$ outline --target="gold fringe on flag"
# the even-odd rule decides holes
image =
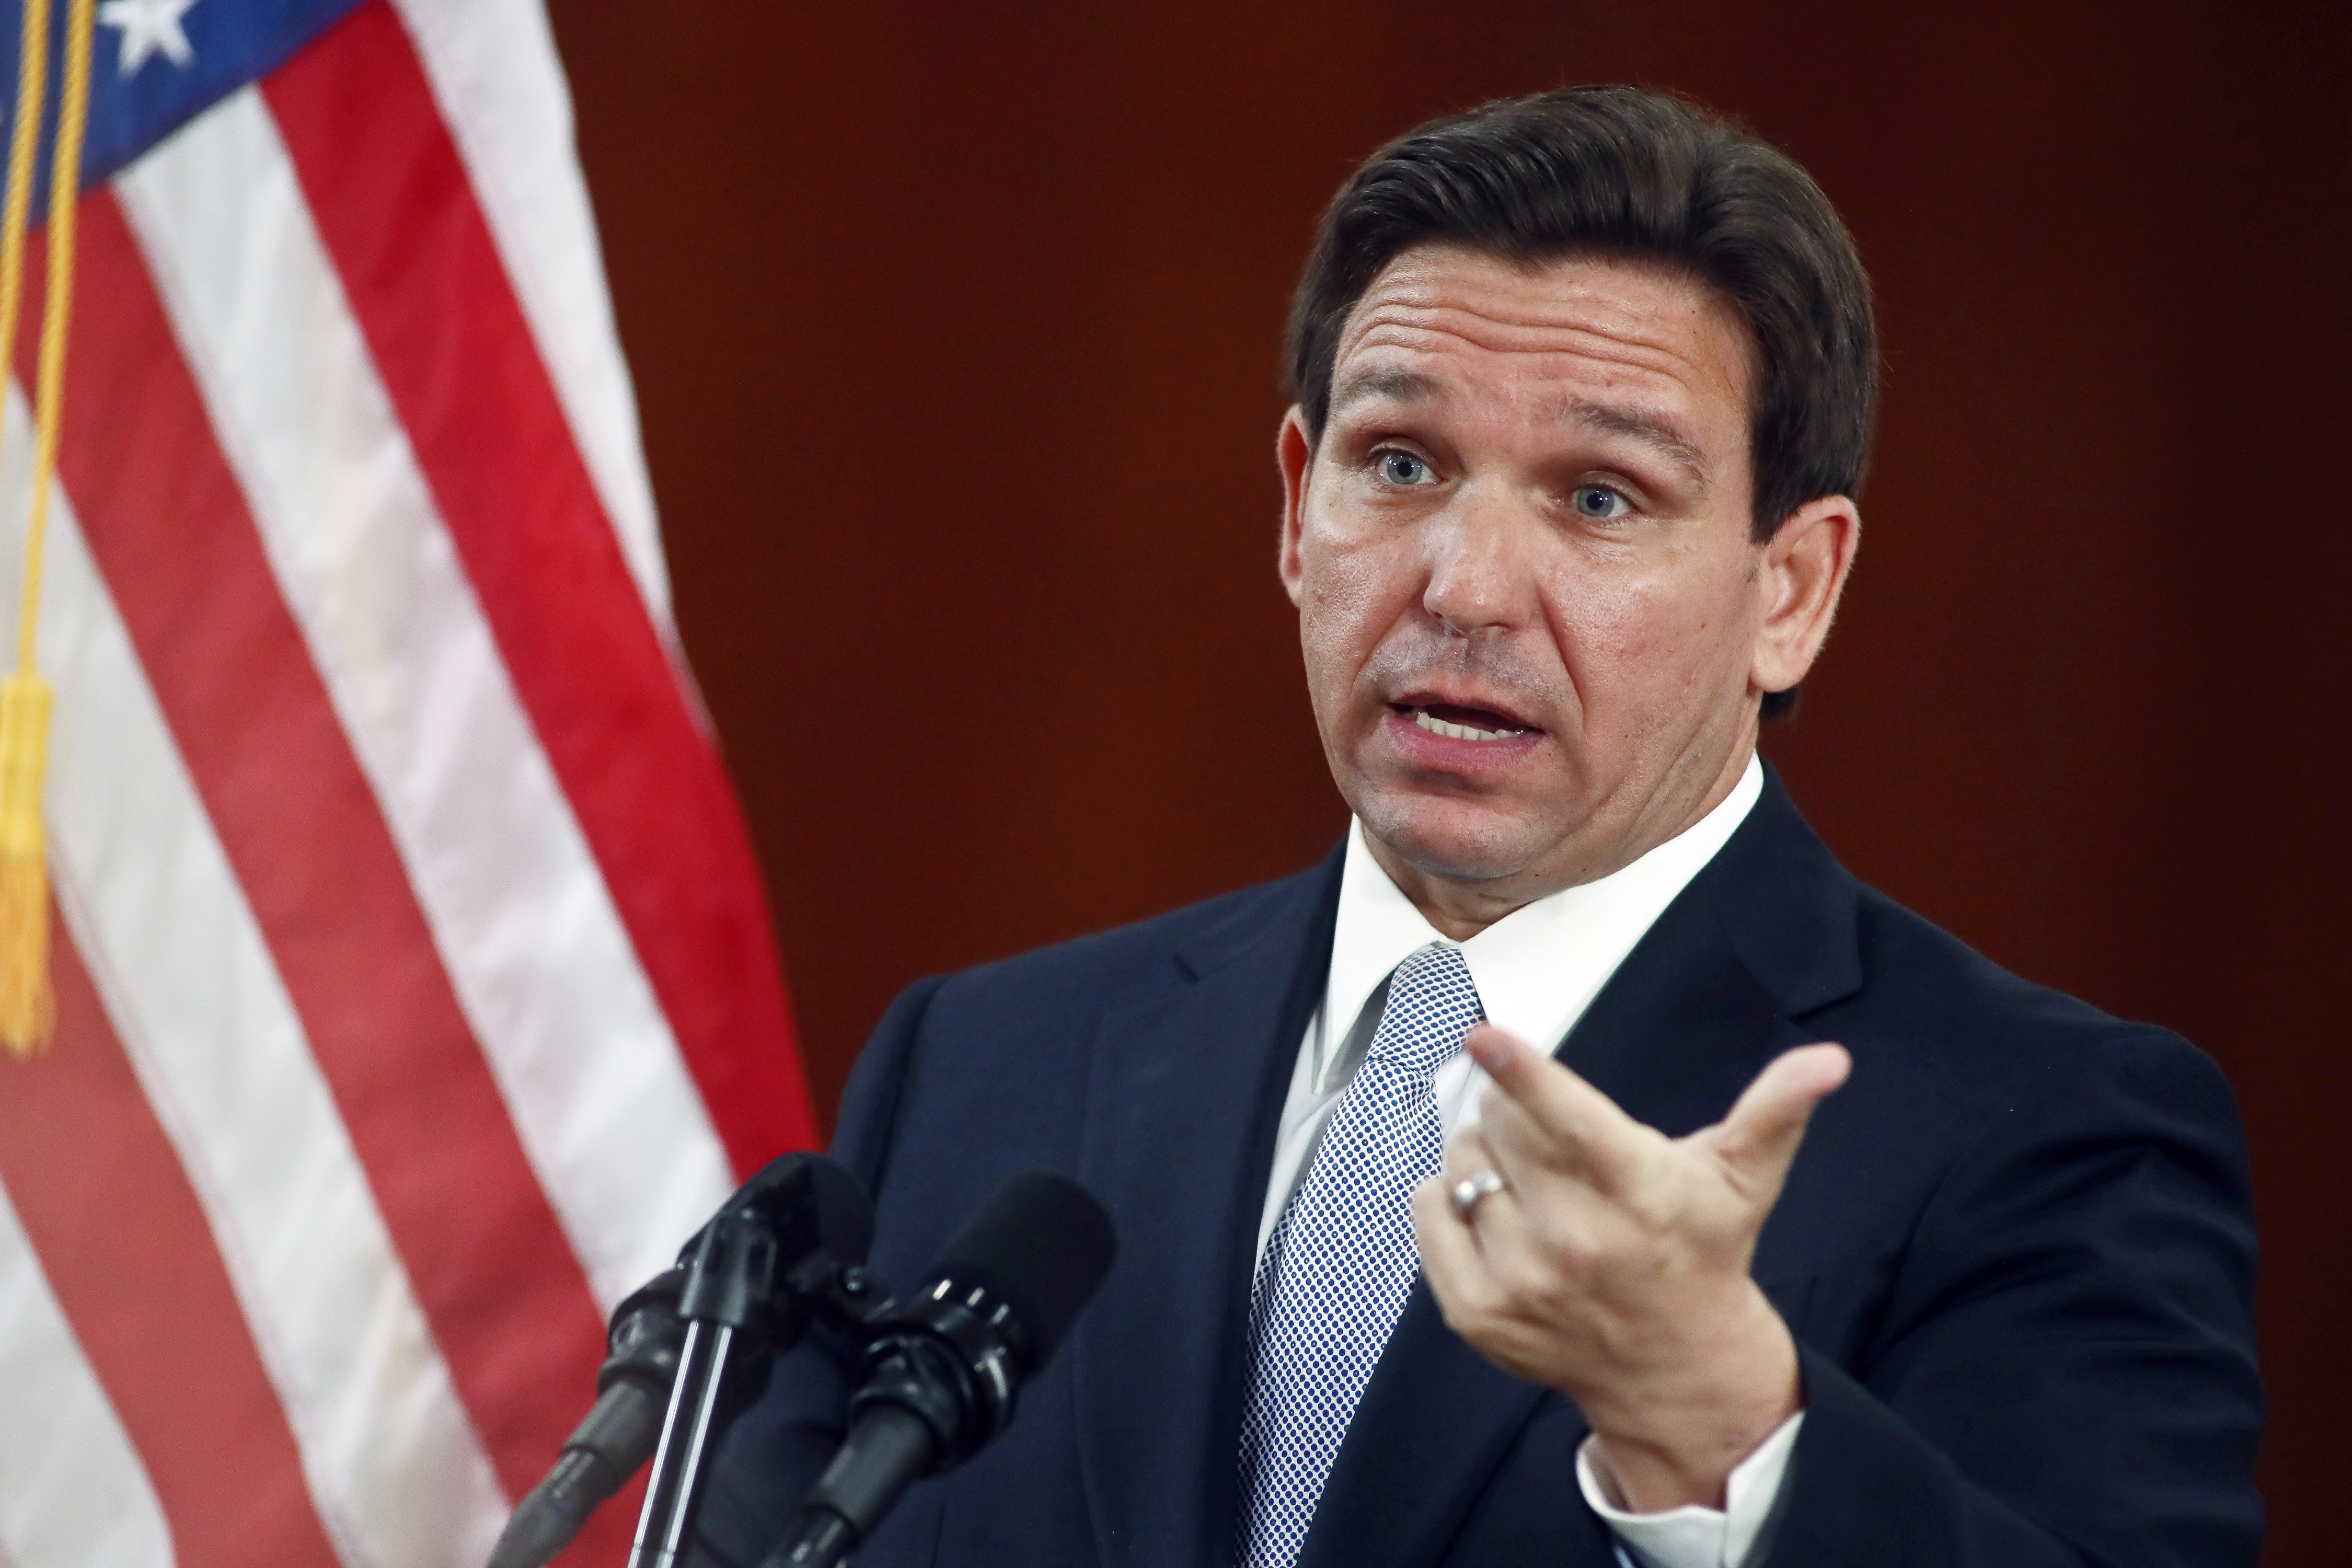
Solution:
[[[0,1044],[22,1057],[46,1045],[55,1027],[48,959],[49,900],[42,802],[52,692],[37,670],[36,644],[47,521],[61,416],[66,335],[70,309],[80,156],[87,117],[96,0],[70,0],[58,131],[53,153],[47,229],[48,263],[38,363],[33,462],[15,672],[0,684]],[[13,353],[21,300],[24,241],[47,66],[48,0],[25,0],[16,110],[10,141],[5,205],[0,205],[0,363]]]
[[[51,691],[39,675],[21,670],[0,683],[0,1039],[15,1055],[27,1056],[49,1039],[54,1025],[54,1001],[48,975],[47,884],[41,801]]]

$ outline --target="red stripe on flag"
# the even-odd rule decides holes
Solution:
[[[58,1026],[52,1048],[27,1062],[0,1065],[0,1174],[68,1321],[140,1458],[167,1520],[179,1568],[247,1568],[254,1563],[332,1565],[337,1560],[305,1481],[299,1448],[215,1245],[209,1223],[104,1011],[73,942],[60,921],[52,947]],[[8,1420],[39,1422],[38,1411],[11,1410]]]
[[[265,937],[455,1383],[505,1487],[517,1494],[539,1479],[590,1393],[604,1347],[601,1318],[457,1003],[380,810],[268,566],[262,544],[118,204],[104,191],[84,200],[59,472],[182,755]],[[28,377],[37,325],[28,319],[18,349],[19,374]]]
[[[369,0],[262,84],[328,249],[512,677],[738,1173],[816,1138],[783,1002],[766,908],[740,812],[712,743],[698,726],[608,521],[414,48],[388,0]]]

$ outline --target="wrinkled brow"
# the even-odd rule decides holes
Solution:
[[[1562,417],[1589,430],[1628,437],[1646,447],[1681,468],[1694,482],[1705,488],[1710,477],[1697,447],[1668,420],[1638,409],[1570,397],[1561,407]]]
[[[1698,448],[1670,419],[1639,409],[1573,397],[1560,404],[1559,417],[1596,433],[1624,437],[1640,443],[1681,468],[1693,482],[1704,489],[1711,478]],[[1444,390],[1434,378],[1415,371],[1390,367],[1369,369],[1351,374],[1337,384],[1329,406],[1333,418],[1356,403],[1387,398],[1410,404],[1439,401]]]
[[[1435,380],[1418,372],[1394,368],[1374,368],[1350,374],[1339,384],[1330,400],[1330,413],[1335,416],[1357,402],[1376,398],[1386,398],[1404,402],[1423,402],[1434,400],[1440,393]]]

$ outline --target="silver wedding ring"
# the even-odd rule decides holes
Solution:
[[[1492,1169],[1484,1169],[1453,1184],[1449,1194],[1451,1205],[1458,1218],[1466,1223],[1470,1220],[1473,1211],[1480,1200],[1506,1189],[1507,1184],[1502,1177]]]

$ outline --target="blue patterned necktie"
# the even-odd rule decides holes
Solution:
[[[1408,1203],[1412,1186],[1442,1169],[1442,1135],[1432,1080],[1484,1011],[1460,950],[1433,944],[1413,954],[1394,971],[1375,1037],[1321,1140],[1308,1173],[1282,1212],[1256,1271],[1252,1303],[1253,1355],[1240,1451],[1242,1568],[1293,1568],[1337,1452],[1419,1268]]]

